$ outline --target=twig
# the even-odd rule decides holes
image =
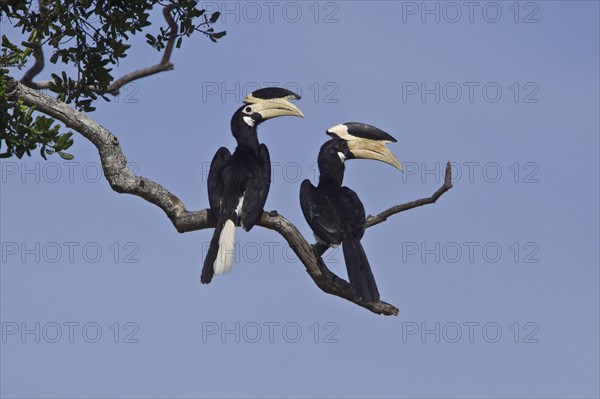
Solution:
[[[36,85],[32,81],[34,77],[40,73],[43,69],[45,65],[44,55],[42,48],[42,41],[40,37],[36,37],[32,45],[34,46],[33,50],[33,54],[35,61],[34,65],[28,70],[26,72],[22,78],[21,83],[25,85],[30,87],[34,87]],[[40,12],[44,12],[45,8],[43,0],[39,0]],[[40,35],[39,31],[37,34]]]
[[[117,95],[122,86],[132,81],[161,72],[174,69],[174,65],[170,61],[171,55],[178,31],[178,27],[171,14],[172,9],[178,6],[176,2],[163,7],[163,15],[169,26],[170,30],[170,34],[161,60],[158,64],[145,68],[134,71],[123,76],[115,81],[107,88],[106,92],[110,94]]]
[[[421,206],[434,203],[446,192],[453,187],[451,180],[451,166],[450,162],[447,162],[445,173],[445,177],[443,185],[430,197],[420,199],[395,206],[388,209],[375,216],[369,215],[366,221],[366,227],[371,227],[385,221],[389,217],[395,214]]]

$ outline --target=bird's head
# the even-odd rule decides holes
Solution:
[[[269,119],[282,116],[293,116],[304,117],[302,111],[288,100],[292,99],[298,100],[302,97],[291,91],[283,88],[270,87],[257,90],[247,95],[244,101],[244,105],[237,110],[233,116],[231,122],[233,131],[242,130],[241,127],[254,129],[261,123]]]
[[[378,160],[389,164],[403,172],[403,166],[393,153],[386,147],[386,143],[398,141],[387,133],[373,126],[362,123],[348,122],[331,127],[325,132],[334,138],[323,145],[321,152],[324,156],[330,156],[337,155],[343,163],[347,159],[369,159]]]

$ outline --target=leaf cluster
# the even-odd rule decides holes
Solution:
[[[120,61],[126,57],[131,47],[130,42],[135,35],[150,29],[154,15],[153,10],[159,8],[166,13],[158,27],[158,33],[146,35],[147,42],[158,51],[164,50],[174,31],[176,35],[176,47],[180,47],[184,37],[189,37],[196,32],[201,32],[213,42],[224,36],[226,32],[215,32],[212,26],[219,18],[219,12],[207,16],[205,10],[197,8],[197,1],[134,0],[130,1],[108,0],[49,0],[29,1],[16,0],[12,1],[0,1],[0,17],[4,23],[8,22],[20,30],[23,40],[19,43],[3,35],[0,50],[0,151],[4,157],[14,155],[20,157],[39,147],[42,156],[55,152],[61,154],[72,142],[69,133],[61,133],[50,117],[34,117],[32,108],[6,100],[6,82],[11,72],[16,72],[33,62],[43,69],[43,53],[48,54],[50,63],[60,65],[58,73],[52,73],[49,89],[60,100],[82,111],[91,112],[95,110],[93,104],[99,97],[109,101],[108,88],[115,79],[114,73]],[[36,87],[33,83],[25,81],[23,83]]]
[[[64,159],[73,159],[72,155],[63,151],[73,145],[72,132],[60,133],[60,127],[53,118],[40,115],[34,117],[34,108],[24,105],[22,101],[9,101],[7,96],[9,72],[8,67],[17,67],[24,64],[27,58],[32,52],[31,48],[20,48],[10,43],[4,36],[0,53],[1,66],[0,73],[0,158],[8,158],[14,155],[20,159],[25,155],[30,156],[32,152],[39,148],[40,154],[45,160],[49,154],[57,153]]]

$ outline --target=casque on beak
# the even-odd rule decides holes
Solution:
[[[384,162],[393,166],[403,172],[403,166],[393,153],[385,146],[385,142],[366,139],[355,138],[347,141],[348,147],[356,159],[371,159]]]
[[[349,149],[356,159],[369,159],[378,160],[389,164],[403,172],[403,166],[393,153],[386,147],[386,143],[392,142],[396,142],[395,138],[377,127],[363,123],[347,122],[348,123],[339,124],[327,129],[326,134],[335,138],[341,139],[346,141]]]
[[[304,117],[304,115],[300,109],[288,101],[290,99],[300,100],[300,96],[288,90],[279,88],[264,88],[249,94],[244,98],[244,103],[249,104],[254,104],[253,110],[261,115],[264,120],[270,119],[275,117],[284,116],[293,116]]]
[[[304,115],[300,109],[293,104],[289,102],[284,98],[278,98],[274,99],[259,99],[253,103],[253,110],[261,115],[264,120],[282,116],[293,116],[304,117]]]

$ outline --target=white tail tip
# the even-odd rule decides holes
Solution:
[[[214,271],[215,275],[219,275],[231,272],[231,269],[235,254],[234,238],[235,232],[235,225],[232,220],[227,220],[220,234],[219,241],[219,248],[217,256],[214,263]]]

